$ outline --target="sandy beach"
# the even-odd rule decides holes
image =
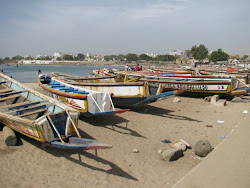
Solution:
[[[204,138],[208,139],[212,146],[216,147],[222,143],[236,126],[247,114],[241,113],[245,110],[250,110],[249,102],[239,103],[234,103],[227,100],[227,105],[221,107],[212,105],[201,98],[175,97],[164,100],[158,101],[147,106],[133,109],[129,112],[113,116],[90,118],[81,116],[78,127],[81,135],[86,138],[92,138],[113,145],[113,149],[103,150],[98,150],[97,157],[94,150],[82,151],[62,150],[54,149],[36,141],[21,135],[18,146],[9,147],[5,146],[3,139],[3,131],[0,132],[0,152],[1,158],[0,163],[1,167],[0,176],[0,187],[85,187],[151,187],[172,187],[197,165],[207,159],[196,156],[193,149],[189,149],[183,153],[185,155],[176,161],[168,162],[162,160],[158,150],[163,150],[171,147],[161,141],[168,139],[173,143],[182,139],[186,141],[192,146],[200,139]],[[27,83],[25,84],[36,90],[43,92],[37,83]],[[177,103],[172,102],[174,98],[179,98],[181,101]],[[138,150],[138,153],[133,153],[134,148]],[[218,123],[217,120],[224,121],[224,123]]]

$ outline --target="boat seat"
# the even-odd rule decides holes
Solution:
[[[44,112],[48,109],[40,109],[33,111],[21,114],[20,116],[19,114],[19,117],[23,117],[31,115],[36,114],[43,112]]]
[[[66,86],[64,85],[57,85],[53,86],[49,86],[52,88],[64,88]]]
[[[11,99],[16,98],[22,96],[19,94],[14,94],[16,95],[7,96],[9,97],[4,97],[0,98],[0,102]]]
[[[12,110],[20,108],[23,108],[36,105],[41,104],[41,102],[39,101],[30,103],[32,102],[28,101],[26,102],[30,102],[26,104],[22,103],[24,104],[18,103],[20,105],[13,106],[8,108],[8,110]]]
[[[9,111],[10,108],[17,107],[21,105],[26,105],[32,103],[29,101],[24,101],[26,102],[12,104],[3,106],[0,107],[0,109],[8,109]]]
[[[16,115],[20,115],[24,113],[32,110],[33,112],[33,110],[44,109],[46,108],[47,110],[47,105],[45,104],[40,104],[38,105],[34,105],[30,107],[29,107],[19,110],[14,111]]]
[[[60,90],[70,90],[74,88],[71,87],[67,87],[63,88],[58,89]]]
[[[28,90],[22,90],[24,91],[19,91],[6,93],[2,93],[1,92],[0,97],[3,96],[7,96],[11,95],[18,94],[25,92],[28,92]]]
[[[13,91],[13,89],[11,88],[4,88],[6,89],[2,89],[1,88],[0,93],[5,93]]]

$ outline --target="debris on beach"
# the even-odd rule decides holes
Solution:
[[[170,148],[165,150],[162,152],[162,159],[166,161],[173,161],[178,159],[183,156],[184,156],[182,149]]]
[[[184,140],[182,139],[180,139],[181,142],[185,144],[188,149],[191,149],[192,148],[191,145]]]
[[[164,140],[160,142],[167,143],[171,143],[171,141],[167,139]]]
[[[221,120],[220,120],[219,120],[216,122],[221,124],[225,122]]]
[[[248,114],[248,110],[245,110],[241,113],[245,114]]]
[[[211,124],[206,125],[206,127],[210,127],[210,128],[214,126],[210,123]]]
[[[240,103],[245,101],[240,97],[234,97],[231,101],[231,102]]]
[[[133,153],[139,153],[139,150],[137,149],[133,149]]]
[[[177,103],[182,101],[178,98],[174,98],[173,101],[173,103]]]
[[[177,141],[179,142],[177,142],[173,144],[169,144],[170,147],[172,148],[181,149],[182,151],[186,151],[187,147],[183,142]]]
[[[158,152],[159,154],[162,153],[163,150],[159,149]]]
[[[202,140],[197,141],[194,147],[195,153],[197,155],[201,157],[205,157],[214,149],[211,146],[210,142],[209,141],[205,139],[200,139]]]
[[[226,138],[226,135],[221,135],[221,138]]]

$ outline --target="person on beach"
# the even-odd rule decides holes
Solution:
[[[139,71],[140,69],[139,64],[137,64],[135,68],[135,71]]]
[[[39,75],[42,74],[41,70],[39,68],[38,73]]]
[[[1,73],[4,74],[3,69],[1,69]]]
[[[128,71],[129,66],[128,65],[127,63],[124,68],[124,71]]]

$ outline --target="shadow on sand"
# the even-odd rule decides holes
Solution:
[[[171,118],[169,119],[185,120],[199,122],[203,122],[201,121],[184,116],[170,114],[176,111],[166,109],[153,106],[149,105],[147,105],[142,107],[131,108],[131,111],[143,114],[148,114],[162,117]]]
[[[102,172],[112,175],[118,176],[135,181],[138,181],[138,179],[132,176],[123,170],[115,164],[109,161],[83,150],[60,149],[54,148],[49,145],[49,143],[42,143],[30,138],[23,135],[21,135],[21,138],[36,147],[56,157],[64,157],[70,161],[83,167]],[[106,170],[98,167],[92,166],[84,162],[82,159],[83,156],[91,159],[94,160],[99,163],[105,164],[110,166],[110,169]],[[78,159],[71,157],[74,154],[78,154]]]
[[[121,134],[125,134],[137,137],[147,138],[130,128],[128,128],[129,121],[127,119],[114,115],[111,116],[107,116],[91,117],[91,118],[83,116],[80,116],[80,120],[88,123],[92,125],[97,126],[103,127],[114,131]],[[121,124],[124,123],[124,126],[118,124]],[[123,130],[125,131],[122,131]]]

